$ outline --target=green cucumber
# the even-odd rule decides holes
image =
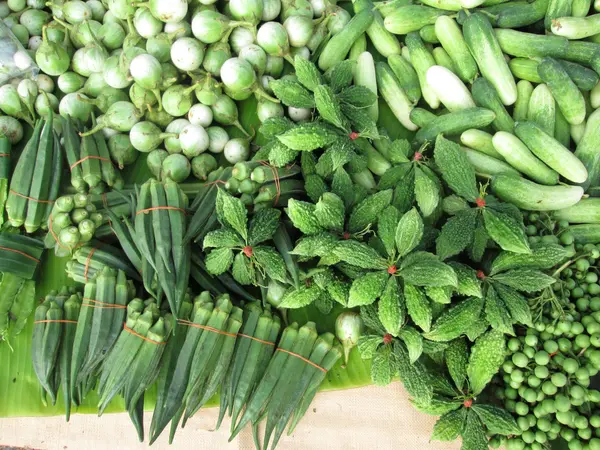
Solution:
[[[495,148],[511,166],[535,181],[542,184],[549,185],[554,185],[558,183],[559,179],[558,174],[547,166],[535,156],[520,139],[510,133],[500,131],[493,136],[493,143]]]
[[[544,25],[547,31],[551,31],[551,26],[553,21],[558,18],[571,16],[572,8],[572,0],[550,0],[546,12],[544,20]]]
[[[562,209],[553,213],[553,218],[558,221],[564,220],[570,223],[600,223],[600,198],[584,198],[574,205],[568,208]]]
[[[555,115],[554,136],[556,140],[569,149],[571,140],[570,129],[570,124],[567,122],[559,108],[555,108]]]
[[[505,158],[494,148],[492,135],[484,131],[476,129],[469,129],[461,134],[460,139],[462,144],[470,148],[486,154],[495,158],[502,160]]]
[[[393,12],[385,17],[384,21],[384,25],[387,30],[393,34],[404,35],[413,32],[417,32],[426,25],[433,25],[439,16],[451,14],[450,12],[427,6],[419,5],[406,5],[398,8]]]
[[[406,94],[388,64],[379,61],[376,65],[377,86],[381,95],[388,105],[399,122],[408,130],[416,130],[417,126],[410,120],[410,113],[412,105]]]
[[[583,244],[596,244],[600,242],[600,224],[580,224],[569,227],[569,231],[573,234],[576,243]]]
[[[410,120],[419,127],[423,127],[425,126],[437,118],[435,114],[427,110],[422,108],[416,107],[410,113]]]
[[[472,91],[473,99],[478,106],[492,110],[496,116],[495,120],[492,122],[492,126],[495,130],[500,131],[512,132],[514,127],[514,121],[504,106],[496,91],[489,81],[482,77],[480,77],[473,82]]]
[[[553,96],[566,119],[571,124],[576,125],[581,123],[585,120],[586,114],[586,107],[583,95],[558,61],[550,57],[545,57],[538,67],[538,72],[543,81],[547,84]]]
[[[592,64],[594,54],[600,49],[600,45],[593,42],[579,41],[570,41],[563,37],[567,43],[566,52],[562,55],[557,57],[581,64],[587,66],[591,66]],[[553,56],[552,54],[547,56]]]
[[[584,17],[588,15],[591,6],[592,0],[572,0],[571,13],[570,15],[574,17]]]
[[[400,54],[401,50],[400,44],[397,38],[384,27],[384,20],[380,12],[374,9],[374,3],[370,0],[357,0],[353,2],[354,12],[357,13],[363,10],[372,10],[373,14],[373,21],[366,31],[366,32],[377,52],[385,57],[388,57],[393,54]]]
[[[517,91],[518,93],[517,100],[514,106],[513,113],[513,119],[516,121],[523,120],[527,120],[530,99],[533,92],[533,86],[530,81],[524,80],[520,80],[517,84]]]
[[[588,117],[585,128],[580,140],[577,145],[574,155],[582,162],[587,169],[588,173],[588,180],[581,185],[586,189],[590,186],[596,186],[600,181],[600,147],[598,144],[600,141],[600,108]]]
[[[456,74],[456,68],[455,68],[452,60],[446,51],[441,47],[436,47],[431,51],[437,66],[438,65],[446,68]]]
[[[541,20],[545,17],[548,6],[549,0],[534,0],[533,2],[522,5],[520,4],[516,5],[511,2],[507,3],[507,7],[496,17],[496,26],[502,28],[508,28],[508,29],[525,27],[533,24]]]
[[[462,147],[469,161],[474,168],[477,175],[487,178],[491,178],[497,175],[505,174],[516,177],[520,176],[520,173],[507,163],[479,151],[464,147]]]
[[[570,133],[572,140],[576,143],[574,144],[578,145],[582,138],[585,132],[586,127],[586,123],[585,120],[582,124],[574,125],[570,125]]]
[[[574,40],[583,39],[600,33],[600,14],[596,14],[585,17],[571,17],[567,15],[558,18],[552,21],[551,26],[551,32],[556,35],[566,37],[567,39]]]
[[[459,11],[463,9],[462,0],[425,0],[420,2],[434,8],[450,11]]]
[[[476,13],[469,16],[463,23],[463,31],[466,42],[482,74],[495,88],[503,104],[508,106],[515,103],[517,95],[516,83],[502,52],[502,50],[489,21],[486,16],[481,13]]]
[[[509,175],[496,175],[492,180],[491,186],[493,191],[499,198],[516,206],[524,210],[541,211],[554,211],[572,206],[582,199],[584,192],[580,186],[569,186],[565,185],[547,186],[541,185],[523,178]]]
[[[554,98],[546,84],[540,84],[534,89],[530,98],[526,120],[534,123],[540,127],[545,132],[550,135],[554,135],[555,125],[556,106]]]
[[[536,156],[562,176],[570,181],[577,183],[584,183],[587,179],[588,173],[583,163],[568,149],[558,142],[553,136],[546,133],[538,126],[532,122],[518,122],[515,127],[515,133]]]
[[[585,91],[590,91],[598,84],[599,78],[598,74],[593,70],[587,68],[579,64],[563,60],[559,60],[559,62],[580,90]]]
[[[563,58],[567,54],[570,43],[566,38],[557,36],[528,33],[509,29],[495,29],[494,31],[498,42],[503,52],[511,56],[528,58],[549,56],[557,58]]]
[[[338,63],[343,61],[354,43],[369,27],[372,23],[374,19],[374,15],[372,11],[367,9],[357,13],[343,29],[329,40],[325,46],[319,57],[318,64],[321,70],[326,71]]]
[[[446,134],[449,136],[458,135],[470,128],[482,128],[492,123],[496,116],[494,112],[485,108],[475,107],[446,114],[439,116],[429,124],[419,130],[415,137],[416,141],[421,144],[428,141],[434,141],[439,134]]]
[[[436,64],[435,59],[420,37],[418,33],[412,32],[406,36],[405,41],[410,53],[411,62],[418,76],[423,97],[429,106],[433,109],[439,108],[440,103],[439,99],[427,81],[427,76],[426,76],[428,69]]]
[[[538,66],[539,62],[533,59],[517,57],[510,60],[509,63],[509,67],[514,76],[520,80],[524,80],[535,83],[543,83],[543,82],[537,71]]]
[[[435,32],[435,26],[433,25],[426,25],[426,26],[422,28],[419,30],[419,34],[424,42],[430,44],[439,44],[440,42]]]
[[[354,70],[354,81],[355,85],[363,86],[367,88],[377,96],[377,84],[374,59],[370,52],[364,52],[357,56],[357,64]],[[378,104],[376,100],[367,110],[371,118],[376,122],[379,116]]]
[[[478,68],[476,63],[471,54],[463,36],[461,29],[453,18],[444,15],[437,18],[435,25],[435,32],[442,46],[446,51],[452,60],[458,76],[465,82],[472,82],[478,73]]]
[[[391,55],[388,59],[388,63],[409,100],[414,104],[418,103],[422,94],[418,75],[411,63],[402,56],[400,55]]]

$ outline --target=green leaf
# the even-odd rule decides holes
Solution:
[[[366,198],[354,207],[350,215],[348,225],[348,231],[352,233],[357,233],[363,231],[372,224],[376,223],[382,211],[390,205],[393,192],[390,190],[384,190],[371,195]]]
[[[397,281],[394,277],[389,277],[379,302],[379,319],[384,326],[387,332],[396,337],[400,331],[400,328],[404,320],[404,302]]]
[[[457,194],[471,202],[475,202],[479,194],[477,188],[475,172],[465,153],[458,144],[446,139],[441,134],[437,137],[434,152],[435,162],[441,173],[443,178],[452,190]]]
[[[317,203],[315,209],[314,214],[321,227],[330,230],[339,231],[343,231],[345,218],[345,209],[343,199],[332,193],[324,193]]]
[[[319,113],[321,118],[327,122],[343,130],[347,130],[348,126],[347,120],[342,112],[339,102],[337,99],[335,94],[329,86],[324,85],[320,85],[315,88],[314,97],[317,110]]]
[[[348,209],[353,205],[354,201],[354,186],[349,174],[342,168],[338,168],[334,173],[332,182],[331,187],[331,191],[337,195],[344,200],[345,207]]]
[[[277,136],[282,143],[291,149],[301,151],[310,151],[325,147],[339,138],[339,135],[330,127],[323,123],[319,122],[308,122],[297,126]]]
[[[204,249],[216,247],[223,247],[230,248],[243,246],[244,242],[236,232],[230,229],[226,228],[222,228],[220,229],[214,230],[207,233],[203,241],[203,247]]]
[[[450,342],[444,353],[446,363],[449,373],[457,388],[462,391],[467,378],[468,350],[466,340],[463,338],[459,338]]]
[[[304,236],[297,242],[295,248],[289,253],[296,255],[308,257],[313,257],[317,256],[322,257],[331,254],[331,253],[338,242],[338,238],[332,234],[325,232],[319,234]]]
[[[393,357],[391,346],[387,345],[378,347],[371,361],[371,378],[374,384],[380,386],[385,386],[390,384],[397,371],[395,360]]]
[[[517,291],[511,288],[498,283],[494,283],[494,287],[510,313],[511,317],[514,322],[529,326],[533,326],[531,311],[527,300]]]
[[[446,311],[437,319],[430,332],[426,333],[424,337],[431,340],[438,341],[450,341],[466,333],[470,326],[480,317],[483,306],[483,299],[471,297],[456,304]]]
[[[275,167],[283,167],[293,162],[297,157],[300,151],[289,148],[281,142],[277,141],[273,144],[269,153],[268,158],[270,164]]]
[[[493,376],[497,373],[505,358],[505,338],[503,333],[497,330],[491,330],[478,338],[472,348],[467,371],[470,387],[473,395],[477,395],[481,393],[485,387],[491,380]]]
[[[333,251],[336,256],[340,258],[340,260],[364,269],[376,269],[383,270],[387,269],[387,263],[374,249],[363,243],[351,239],[339,241]]]
[[[483,216],[486,229],[489,235],[495,242],[499,244],[502,249],[517,253],[531,253],[523,225],[517,222],[510,216],[504,213],[495,211],[490,208],[483,208]]]
[[[308,286],[302,285],[297,289],[292,287],[285,293],[279,308],[285,308],[294,309],[301,308],[310,304],[317,300],[322,295],[322,291],[315,283]]]
[[[407,326],[401,329],[399,336],[400,338],[405,344],[409,354],[409,358],[411,363],[415,363],[420,357],[423,352],[423,338],[421,334],[416,330],[411,327]]]
[[[360,314],[362,319],[365,324],[366,328],[372,330],[378,334],[381,335],[385,334],[385,330],[379,319],[377,305],[370,304],[372,305],[365,305],[360,307]]]
[[[405,283],[404,286],[404,296],[407,310],[414,323],[426,332],[430,331],[432,319],[432,313],[430,304],[424,293],[420,289],[409,284]]]
[[[349,282],[342,281],[336,278],[332,282],[327,284],[326,289],[329,294],[333,300],[345,307],[347,307],[349,299],[349,293],[351,285]]]
[[[385,288],[387,279],[390,276],[384,272],[369,272],[358,278],[353,281],[349,294],[348,307],[352,308],[357,306],[366,305],[374,303],[377,298],[381,296]]]
[[[305,179],[310,175],[316,174],[316,165],[317,161],[316,157],[313,153],[309,152],[302,152],[300,160],[301,162],[301,166],[302,174]]]
[[[426,175],[420,167],[415,167],[415,197],[420,210],[425,217],[429,216],[434,212],[440,201],[440,195],[438,187],[428,175]]]
[[[456,195],[452,194],[442,199],[442,208],[445,213],[449,215],[455,215],[461,212],[470,208],[469,204],[461,197]]]
[[[454,261],[448,263],[453,269],[457,275],[458,283],[456,290],[457,293],[464,296],[473,296],[481,298],[482,297],[481,286],[481,282],[477,278],[475,270],[468,266]]]
[[[294,199],[290,199],[286,208],[286,212],[293,225],[303,233],[308,235],[322,232],[323,230],[318,221],[315,214],[315,205],[310,203]]]
[[[377,100],[377,96],[368,88],[364,86],[357,85],[353,85],[345,88],[339,93],[337,97],[341,102],[346,103],[355,107],[360,108],[367,108],[373,105]]]
[[[437,303],[442,304],[449,304],[451,301],[452,293],[454,289],[450,286],[446,286],[436,287],[429,286],[424,288],[427,296],[432,300]]]
[[[381,336],[371,335],[364,335],[359,338],[357,346],[359,352],[362,359],[372,359],[378,347],[382,344],[382,340]]]
[[[239,251],[235,256],[233,263],[232,270],[232,274],[235,280],[244,285],[250,285],[255,284],[256,280],[256,275],[254,266],[249,258]]]
[[[493,276],[491,280],[504,284],[517,290],[529,293],[540,291],[554,283],[556,279],[539,271],[527,269],[516,269],[501,273]]]
[[[418,361],[411,363],[409,355],[402,344],[394,341],[393,345],[398,367],[400,379],[403,383],[406,390],[418,404],[429,404],[433,396],[433,389],[429,382],[429,374],[425,366]]]
[[[488,450],[488,439],[482,423],[477,414],[472,411],[468,411],[466,421],[466,423],[462,432],[462,445],[461,450]]]
[[[476,227],[474,235],[473,243],[470,249],[471,259],[476,262],[480,262],[482,259],[488,244],[489,239],[489,235],[481,218],[479,218],[478,221],[479,222]]]
[[[494,259],[490,273],[491,275],[511,269],[549,269],[564,261],[567,257],[567,253],[564,247],[558,244],[548,243],[539,243],[531,246],[532,253],[528,254],[522,254],[505,251],[502,252]]]
[[[287,272],[285,263],[282,257],[277,251],[270,247],[262,246],[253,247],[253,256],[258,264],[264,269],[270,278],[284,283],[288,282]]]
[[[274,137],[279,134],[283,133],[294,127],[296,124],[289,119],[285,117],[273,117],[269,118],[263,122],[260,127],[260,132],[265,138],[269,139]]]
[[[352,130],[358,133],[361,138],[378,139],[380,138],[379,131],[376,123],[366,109],[353,106],[348,104],[342,103],[341,106],[341,110],[344,115],[350,122]]]
[[[304,188],[308,197],[310,198],[310,200],[316,203],[322,195],[328,191],[327,185],[321,176],[315,174],[305,176],[304,183]],[[304,154],[308,152],[303,152]]]
[[[442,227],[441,232],[436,241],[436,253],[441,259],[445,259],[460,253],[468,247],[473,241],[476,224],[477,211],[472,209],[467,209],[454,216],[450,217]]]
[[[329,159],[330,169],[332,173],[351,161],[355,155],[355,147],[348,138],[340,138],[329,146],[319,161],[321,161],[326,155]]]
[[[476,412],[480,419],[491,433],[507,436],[512,435],[517,435],[522,432],[511,414],[504,409],[492,405],[482,404],[476,404],[472,406],[472,410]]]
[[[486,332],[489,326],[488,322],[487,322],[483,316],[479,320],[475,321],[475,323],[469,328],[465,334],[469,340],[469,341],[474,342],[478,338],[484,333]]]
[[[234,255],[232,250],[228,248],[216,248],[211,251],[206,257],[205,262],[207,272],[213,275],[219,275],[227,271],[231,265],[233,261]]]
[[[431,438],[431,440],[444,441],[453,441],[460,435],[465,418],[465,412],[462,410],[456,410],[447,413],[440,417],[434,426]]]
[[[395,254],[395,237],[397,225],[401,216],[400,212],[393,206],[388,206],[381,214],[378,221],[378,235],[385,248],[388,255],[394,258]]]
[[[509,312],[500,298],[492,285],[490,285],[487,290],[486,296],[485,311],[486,318],[492,327],[506,334],[514,335],[514,331],[512,325],[512,321]]]
[[[299,82],[303,85],[308,89],[314,91],[317,86],[323,83],[323,80],[321,75],[315,64],[304,58],[300,56],[296,56],[294,60],[295,64],[294,69]]]
[[[275,95],[284,105],[299,108],[304,108],[311,109],[315,107],[313,95],[298,82],[287,79],[282,79],[278,80],[271,80],[269,86]]]
[[[244,205],[240,199],[234,197],[224,190],[219,188],[216,201],[217,213],[222,224],[233,228],[246,241],[248,237],[247,228],[247,211]]]
[[[404,214],[398,223],[395,235],[396,248],[397,248],[399,257],[403,257],[412,251],[419,243],[423,235],[423,230],[424,226],[421,217],[415,208],[412,208],[411,210]]]
[[[268,240],[272,238],[278,226],[281,213],[280,210],[273,208],[266,208],[255,212],[251,220],[250,221],[248,238],[250,246],[253,246]]]
[[[347,87],[352,83],[353,77],[353,73],[356,62],[351,60],[344,60],[334,66],[331,70],[326,76],[329,76],[329,83],[331,87],[336,93]]]
[[[444,286],[457,286],[458,281],[456,275],[450,266],[440,261],[434,255],[424,252],[415,252],[403,261],[399,273],[403,278],[405,282],[418,286],[431,286],[435,287]]]
[[[455,411],[462,406],[462,402],[448,398],[440,396],[434,396],[428,404],[422,404],[415,401],[411,401],[412,404],[417,410],[426,414],[438,416],[443,415],[451,411]]]
[[[327,292],[323,292],[319,298],[314,302],[314,305],[317,309],[322,315],[326,315],[330,314],[333,308],[334,303],[331,297]]]
[[[408,164],[400,164],[392,167],[387,170],[380,178],[378,185],[378,190],[389,189],[393,189],[397,186],[407,184],[406,180],[409,174],[413,172],[413,167],[412,163]]]

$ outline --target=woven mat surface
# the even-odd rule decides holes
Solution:
[[[451,443],[429,442],[429,437],[436,418],[421,413],[412,408],[404,391],[398,382],[386,387],[368,387],[343,391],[326,392],[318,394],[306,415],[291,437],[283,437],[278,446],[279,450],[453,450],[460,447],[458,442]],[[73,415],[69,424],[61,417],[0,419],[0,446],[55,450],[126,450],[149,449],[147,443],[139,443],[127,414],[109,414],[99,418],[92,415]],[[229,423],[226,419],[220,430],[213,430],[219,409],[211,408],[200,412],[187,424],[186,428],[178,430],[173,446],[168,446],[166,433],[152,446],[152,450],[170,449],[221,450],[254,450],[251,432],[247,430],[231,443],[227,443]],[[146,413],[146,425],[152,416]]]

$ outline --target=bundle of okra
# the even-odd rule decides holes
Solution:
[[[62,153],[58,139],[53,127],[53,114],[49,114],[45,120],[39,120],[34,127],[32,136],[24,148],[13,171],[6,204],[6,209],[10,225],[14,227],[24,226],[27,233],[35,233],[40,227],[45,228],[54,202],[58,196],[62,171]]]

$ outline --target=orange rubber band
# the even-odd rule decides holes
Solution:
[[[298,358],[312,366],[321,371],[327,374],[327,370],[311,361],[305,358],[300,355],[286,350],[281,348],[277,348],[276,351],[281,351],[290,355]]]
[[[210,182],[205,183],[203,186],[212,186],[218,184],[224,184],[222,185],[228,184],[225,181],[218,179],[217,180]]]
[[[35,321],[34,324],[45,323],[68,323],[75,324],[79,323],[77,321],[67,320],[41,320],[39,321]]]
[[[136,332],[124,324],[124,330],[129,333],[142,339],[145,341],[152,343],[156,345],[164,345],[167,343],[165,342],[159,342],[148,338]]]
[[[213,332],[227,336],[233,337],[237,337],[237,334],[228,333],[209,326],[200,325],[186,320],[180,319],[177,322],[183,325],[197,328]]]
[[[0,157],[10,157],[10,154],[8,153],[0,153]]]
[[[80,243],[72,249],[61,244],[56,234],[53,229],[53,223],[52,214],[50,214],[49,217],[49,231],[54,239],[57,245],[62,248],[67,250],[72,251],[79,247],[83,246],[83,243]]]
[[[273,346],[276,344],[273,342],[267,341],[248,335],[242,333],[238,333],[237,335],[243,337],[259,342],[268,345]]]
[[[90,303],[82,303],[81,307],[82,306],[95,308],[102,309],[125,309],[128,307],[124,305],[112,304],[111,304],[87,298],[84,298],[81,300],[86,301]]]
[[[273,205],[276,206],[279,200],[281,194],[281,190],[280,179],[276,168],[271,165],[266,161],[259,161],[260,164],[271,169],[273,175],[273,179],[276,189],[276,194]]]
[[[26,195],[19,193],[11,189],[9,192],[17,196],[33,201],[38,203],[53,204],[54,202],[55,201],[49,200],[41,200],[26,196]]]
[[[158,207],[147,208],[136,212],[136,216],[137,215],[157,210],[170,210],[181,211],[184,215],[188,215],[187,214],[184,209],[179,208],[170,206],[156,206]]]
[[[108,162],[112,162],[110,159],[98,156],[93,155],[89,155],[77,161],[70,166],[70,170],[72,171],[74,167],[75,167],[80,164],[89,159],[95,159]]]
[[[94,247],[90,252],[86,259],[86,261],[84,271],[84,276],[86,283],[88,280],[89,264],[90,264],[92,256],[98,248],[99,247]]]
[[[101,194],[101,196],[104,208],[107,209],[108,209],[108,205],[106,192],[105,192]]]
[[[14,249],[0,246],[0,250],[4,250],[12,252],[17,253],[30,259],[38,263],[40,263],[40,260],[36,258],[21,251]]]

